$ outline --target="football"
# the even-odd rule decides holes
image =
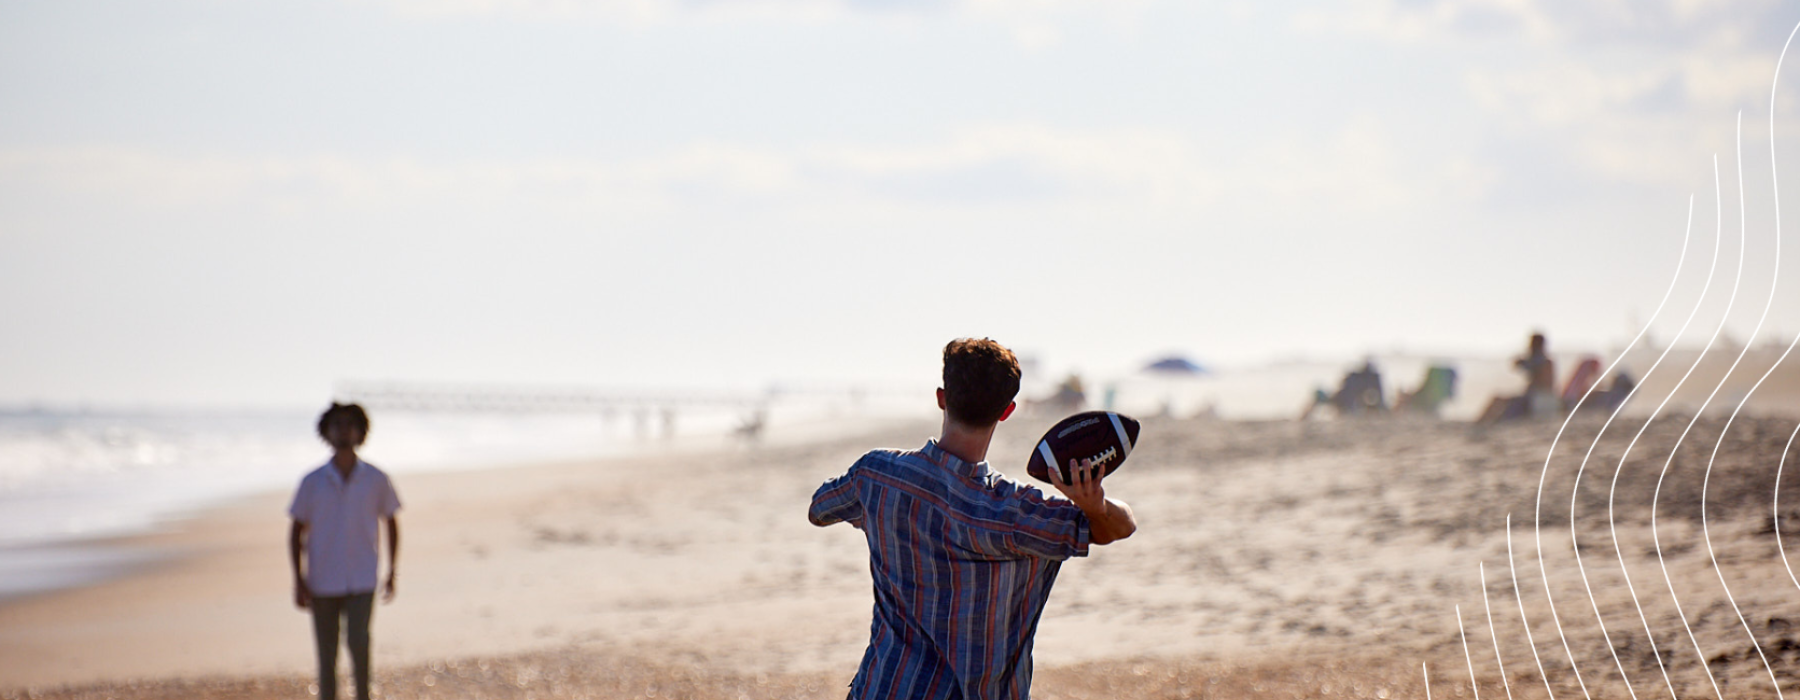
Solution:
[[[1051,482],[1049,468],[1057,468],[1064,483],[1071,483],[1069,461],[1088,459],[1103,467],[1103,476],[1114,472],[1129,455],[1137,440],[1140,428],[1138,421],[1117,413],[1106,411],[1090,411],[1068,417],[1054,425],[1034,447],[1027,469],[1028,474],[1041,481]]]

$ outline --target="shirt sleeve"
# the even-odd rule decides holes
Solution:
[[[1009,505],[1014,514],[1014,528],[1009,541],[1013,550],[1023,556],[1055,560],[1087,556],[1091,537],[1089,520],[1079,507],[1065,499],[1046,496],[1041,489],[1019,484],[1011,496]]]
[[[303,478],[288,509],[288,513],[293,520],[303,523],[309,523],[311,519],[311,491],[309,484],[310,479]]]
[[[857,481],[857,466],[853,466],[845,474],[827,481],[816,490],[809,507],[808,518],[812,524],[822,527],[841,522],[850,522],[853,526],[861,527],[864,511],[858,494]]]
[[[380,515],[385,518],[393,517],[402,506],[390,479],[384,476],[382,493],[379,504]]]

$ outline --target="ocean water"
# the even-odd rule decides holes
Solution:
[[[318,408],[251,411],[0,411],[0,599],[98,582],[158,559],[167,554],[122,546],[115,538],[175,527],[202,509],[254,493],[291,491],[305,473],[326,462],[331,451],[314,433]],[[726,443],[747,417],[737,410],[689,410],[679,413],[671,430],[662,414],[374,412],[372,430],[360,456],[394,474],[510,466]],[[843,407],[821,404],[783,406],[768,422],[786,427],[828,420]]]
[[[169,554],[124,546],[116,538],[177,526],[200,510],[249,494],[291,491],[303,475],[330,457],[314,430],[318,407],[285,410],[233,411],[146,411],[0,410],[0,599],[91,583],[124,573]],[[748,417],[742,408],[692,408],[681,411],[671,431],[660,412],[574,413],[534,412],[509,413],[377,411],[362,457],[394,474],[498,467],[728,444]],[[1195,376],[1129,374],[1085,377],[1089,408],[1110,408],[1142,417],[1212,415],[1230,419],[1282,419],[1299,415],[1316,387],[1332,388],[1356,362],[1292,362]],[[843,395],[827,392],[793,393],[766,407],[767,439],[798,439],[841,433],[876,420],[935,416],[930,383],[918,387]],[[1445,408],[1447,418],[1471,418],[1492,394],[1519,382],[1503,360],[1463,360],[1455,362],[1463,376],[1460,395]],[[1378,357],[1390,391],[1415,385],[1432,358]],[[1037,376],[1022,389],[1021,401],[1050,396],[1062,377]]]

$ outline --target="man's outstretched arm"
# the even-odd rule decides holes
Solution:
[[[860,529],[863,517],[863,511],[857,492],[855,481],[851,474],[847,474],[825,482],[815,493],[809,508],[808,518],[811,523],[821,527],[841,522],[848,522]]]
[[[1135,517],[1129,505],[1121,501],[1105,497],[1100,469],[1089,460],[1084,460],[1079,463],[1071,459],[1070,472],[1074,483],[1064,483],[1061,478],[1060,469],[1048,469],[1053,485],[1066,497],[1076,504],[1089,519],[1091,544],[1103,545],[1130,537],[1137,529]]]

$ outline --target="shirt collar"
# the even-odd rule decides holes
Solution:
[[[324,466],[329,478],[340,484],[346,483],[343,473],[339,471],[333,461],[328,460]],[[365,462],[359,458],[353,467],[350,474],[350,480],[354,480],[359,473],[364,470]]]
[[[921,451],[925,455],[933,462],[942,466],[957,474],[971,479],[980,480],[986,479],[992,472],[987,461],[969,463],[943,449],[935,439],[930,439]]]

